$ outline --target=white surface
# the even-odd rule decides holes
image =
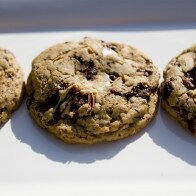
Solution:
[[[160,108],[155,120],[138,135],[123,140],[91,146],[71,145],[65,144],[36,126],[29,116],[24,102],[19,110],[15,112],[11,120],[4,125],[0,130],[0,195],[22,193],[26,194],[29,190],[32,195],[38,192],[43,194],[52,195],[54,190],[56,194],[64,191],[74,193],[79,195],[82,189],[87,195],[93,192],[102,194],[107,192],[121,193],[125,194],[131,192],[136,194],[147,193],[153,194],[170,193],[178,192],[178,195],[189,193],[189,195],[196,195],[196,189],[195,183],[196,175],[196,139],[192,137],[187,133],[172,119],[166,115]],[[18,60],[22,65],[25,73],[26,79],[31,69],[31,60],[44,49],[56,43],[71,40],[77,40],[84,36],[91,36],[102,39],[127,43],[136,47],[152,58],[159,68],[161,73],[164,67],[172,57],[191,45],[195,42],[196,30],[184,30],[180,31],[134,32],[77,32],[13,34],[0,34],[0,46],[11,50],[16,56]]]

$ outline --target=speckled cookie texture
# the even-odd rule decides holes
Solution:
[[[104,141],[108,141],[120,139],[134,134],[138,132],[148,124],[154,116],[156,111],[158,97],[157,92],[159,80],[159,73],[152,61],[136,49],[128,45],[103,41],[87,37],[85,37],[81,42],[67,42],[56,45],[46,50],[33,60],[31,72],[28,79],[27,86],[28,99],[27,106],[31,115],[38,125],[51,132],[64,141],[71,143],[82,143],[91,144]]]
[[[172,116],[187,130],[196,136],[196,44],[194,46],[184,51],[179,55],[171,60],[164,70],[164,81],[161,86],[162,101],[162,105],[168,113]]]
[[[4,123],[10,118],[13,111],[17,109],[21,103],[24,96],[25,88],[23,73],[22,69],[14,56],[11,52],[5,49],[0,48],[0,124]]]

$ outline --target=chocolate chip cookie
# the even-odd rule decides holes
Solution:
[[[164,81],[161,86],[162,104],[163,108],[172,116],[187,130],[196,136],[196,45],[184,51],[179,55],[171,60],[164,70]]]
[[[149,123],[155,115],[158,97],[157,92],[159,81],[159,73],[152,61],[136,49],[128,45],[103,41],[85,37],[81,42],[67,42],[56,45],[46,50],[33,60],[32,69],[27,82],[27,90],[28,96],[27,107],[31,115],[38,125],[51,132],[64,141],[72,143],[82,143],[91,144],[104,141],[108,141],[120,139],[137,133]]]
[[[23,72],[22,69],[14,56],[10,51],[0,48],[0,124],[5,123],[10,117],[13,111],[17,109],[17,107],[21,104],[24,94],[25,85],[24,84]]]

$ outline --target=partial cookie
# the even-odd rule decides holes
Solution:
[[[10,117],[13,111],[17,109],[21,103],[24,95],[24,89],[25,89],[23,73],[22,69],[12,53],[10,51],[0,48],[0,124],[5,123]]]
[[[64,141],[72,143],[84,143],[91,144],[104,141],[108,141],[120,139],[137,133],[149,123],[155,115],[158,98],[157,92],[159,81],[159,73],[152,61],[136,49],[128,45],[103,41],[86,37],[80,42],[67,42],[53,46],[40,54],[32,63],[32,70],[29,76],[27,86],[27,93],[29,97],[27,102],[27,106],[31,115],[38,125],[51,132]]]
[[[172,116],[187,130],[196,136],[196,45],[184,51],[179,55],[171,60],[164,70],[164,81],[162,84],[161,92],[162,96],[162,105],[168,113]]]

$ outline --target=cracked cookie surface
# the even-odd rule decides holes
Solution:
[[[24,82],[23,73],[22,69],[13,54],[9,51],[5,49],[0,48],[0,124],[2,124],[6,122],[11,116],[12,112],[17,109],[21,103],[24,95],[24,91],[25,87]]]
[[[145,56],[136,49],[128,45],[103,41],[85,37],[81,42],[67,42],[56,45],[44,51],[37,57],[33,60],[32,69],[27,82],[27,92],[28,96],[27,107],[31,115],[38,125],[54,134],[65,142],[76,143],[84,143],[91,144],[104,141],[108,141],[120,139],[134,134],[138,132],[148,124],[154,116],[156,111],[158,97],[157,92],[159,80],[159,72],[150,59]]]
[[[194,46],[184,51],[179,55],[171,60],[164,70],[164,81],[161,86],[162,104],[163,108],[172,116],[187,130],[196,136],[196,44]]]

